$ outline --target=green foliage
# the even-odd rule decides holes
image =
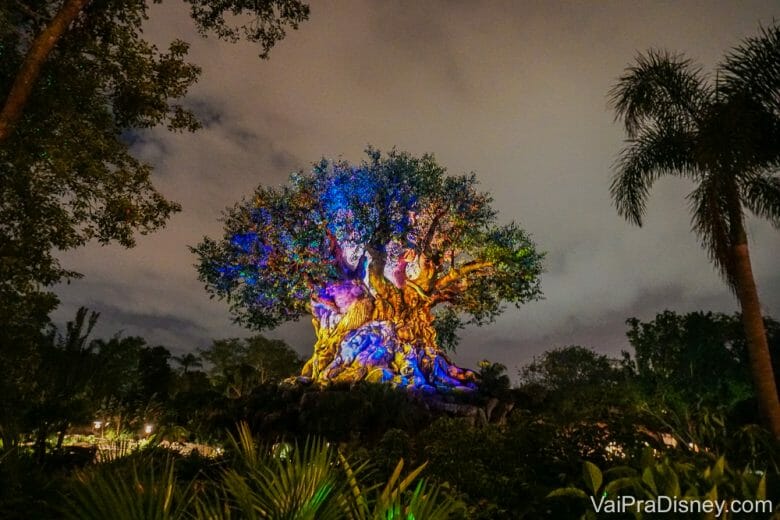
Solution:
[[[638,400],[637,392],[629,374],[619,361],[580,346],[568,346],[548,351],[520,370],[521,382],[520,391],[527,394],[535,403],[532,408],[545,415],[550,415],[568,422],[577,421],[583,418],[605,417],[618,410],[632,409]]]
[[[30,404],[34,399],[38,382],[30,375],[37,373],[41,362],[40,350],[46,340],[45,333],[50,323],[48,315],[56,304],[56,300],[52,295],[40,292],[21,294],[14,292],[4,292],[0,288],[0,358],[3,374],[0,380],[0,458],[8,457],[10,452],[14,452],[19,436],[25,429],[24,418]],[[12,459],[15,455],[5,461],[9,465],[13,465]]]
[[[691,205],[693,228],[712,260],[732,286],[736,287],[736,273],[732,247],[746,241],[742,214],[745,208],[776,226],[780,225],[780,179],[776,176],[780,159],[780,112],[775,95],[780,85],[780,72],[776,64],[780,46],[780,26],[773,24],[762,30],[759,37],[749,38],[727,55],[709,79],[687,59],[662,51],[651,51],[639,55],[635,65],[628,68],[610,93],[618,120],[623,121],[629,142],[617,162],[611,190],[618,212],[632,222],[641,225],[650,189],[654,182],[663,175],[676,175],[694,180],[697,186],[687,197]]]
[[[210,347],[199,352],[202,359],[211,365],[208,372],[213,385],[228,396],[238,397],[249,394],[252,389],[260,385],[278,382],[299,372],[303,361],[293,349],[282,340],[267,339],[262,334],[247,338],[233,338],[214,341]]]
[[[110,421],[110,427],[118,434],[125,428],[139,430],[145,422],[158,422],[163,416],[162,405],[168,402],[172,396],[176,382],[175,375],[169,364],[170,352],[162,346],[148,346],[143,338],[115,336],[108,341],[100,339],[94,342],[98,369],[95,375],[93,399],[98,405],[97,416],[102,419]]]
[[[321,440],[310,440],[303,446],[293,449],[290,457],[272,457],[270,448],[256,445],[247,424],[239,426],[239,438],[230,437],[231,444],[238,455],[239,466],[226,470],[223,479],[224,492],[236,511],[251,518],[285,518],[306,520],[341,518],[338,496],[344,492],[344,482],[334,464],[334,454],[329,445]]]
[[[731,316],[720,313],[694,312],[682,315],[669,311],[664,311],[648,322],[641,322],[634,318],[627,321],[630,327],[627,335],[634,352],[634,360],[637,379],[646,395],[668,402],[685,403],[701,403],[706,405],[730,407],[753,396],[744,330],[739,313]],[[780,353],[780,324],[768,317],[764,319],[771,353]]]
[[[652,500],[663,497],[685,500],[703,499],[716,501],[740,500],[763,501],[767,499],[767,474],[763,471],[733,469],[722,456],[710,464],[695,464],[668,456],[658,459],[648,447],[637,467],[615,467],[603,472],[595,465],[587,461],[583,463],[583,487],[571,486],[555,489],[548,494],[547,498],[557,500],[564,498],[573,499],[583,505],[582,518],[596,518],[596,513],[592,508],[591,497],[602,497],[614,499],[620,496],[631,496],[639,500]],[[636,506],[632,512],[635,518],[645,518]],[[711,518],[703,514],[702,518]]]
[[[479,364],[478,376],[479,382],[479,392],[485,396],[496,397],[507,397],[511,384],[510,378],[506,373],[507,367],[501,363],[491,362],[487,360],[482,360]]]
[[[39,351],[40,361],[36,371],[31,374],[31,378],[35,383],[35,388],[28,404],[27,416],[29,424],[36,430],[37,455],[42,459],[45,453],[46,438],[52,430],[59,431],[63,435],[71,421],[78,422],[89,421],[92,410],[90,390],[96,367],[91,345],[88,338],[98,318],[96,312],[87,316],[88,310],[82,307],[77,312],[75,319],[67,323],[65,335],[58,333],[57,329],[51,326]]]
[[[360,270],[393,264],[401,254],[414,253],[419,269],[430,269],[440,283],[418,288],[431,309],[440,305],[438,329],[444,332],[445,346],[453,347],[461,315],[477,324],[489,322],[500,313],[504,301],[520,304],[538,297],[542,255],[538,253],[528,235],[515,224],[498,225],[490,196],[477,190],[476,176],[449,176],[430,154],[418,157],[394,150],[384,155],[373,149],[367,150],[368,159],[358,165],[323,160],[309,173],[298,172],[291,177],[289,185],[279,188],[259,186],[251,198],[227,210],[224,217],[225,234],[218,240],[206,237],[193,251],[199,256],[198,274],[211,294],[227,300],[237,322],[259,329],[270,328],[310,313],[310,298],[326,287],[350,279],[360,282]]]
[[[242,38],[261,44],[260,58],[267,58],[271,48],[286,35],[286,27],[297,29],[300,23],[308,19],[310,7],[298,0],[232,0],[219,2],[212,0],[186,0],[191,6],[191,15],[201,33],[205,35],[212,31],[222,39],[235,42]],[[252,21],[242,24],[234,23],[246,16]]]
[[[434,316],[434,326],[438,343],[442,349],[454,352],[460,339],[457,332],[464,327],[463,323],[455,310],[451,307],[440,307],[436,312]]]
[[[160,194],[151,183],[151,167],[130,155],[127,131],[165,124],[172,130],[196,129],[195,115],[176,103],[196,80],[200,70],[185,61],[188,45],[176,40],[163,52],[141,38],[140,27],[146,16],[145,1],[94,1],[63,38],[45,65],[20,124],[0,149],[0,174],[2,190],[0,215],[3,250],[3,284],[10,284],[15,290],[28,291],[37,283],[48,285],[73,274],[62,269],[52,252],[81,246],[93,237],[104,243],[115,241],[131,247],[134,231],[149,232],[160,227],[180,207]],[[20,6],[21,2],[3,4],[0,28],[0,93],[8,92],[31,38],[39,29],[39,21]],[[45,18],[56,9],[56,1],[27,7]]]
[[[0,150],[0,291],[33,292],[39,285],[48,286],[77,273],[61,268],[55,252],[79,247],[91,239],[133,246],[135,232],[146,233],[159,229],[180,206],[160,193],[151,182],[152,167],[133,156],[131,147],[147,138],[143,130],[164,124],[170,131],[194,131],[199,125],[195,114],[184,105],[183,99],[200,74],[200,68],[186,61],[189,44],[175,39],[163,50],[143,38],[142,29],[149,6],[147,0],[101,0],[89,2],[57,43],[44,65],[20,120]],[[296,0],[228,1],[190,0],[194,20],[204,35],[210,32],[232,41],[240,36],[259,43],[264,58],[275,42],[284,37],[286,27],[295,28],[308,17],[308,6]],[[62,2],[21,0],[0,5],[0,101],[5,99],[32,42],[60,9]],[[249,23],[235,25],[233,16],[250,15]]]
[[[117,465],[98,466],[94,471],[81,472],[63,511],[65,518],[76,520],[94,520],[112,518],[119,520],[173,520],[191,518],[187,508],[194,497],[190,488],[180,486],[175,475],[173,459],[167,458],[160,464],[150,456],[132,458],[128,467]]]
[[[607,385],[611,382],[619,380],[621,373],[615,366],[614,362],[605,355],[597,354],[592,350],[579,346],[574,345],[547,351],[539,358],[522,368],[520,372],[522,383],[527,384],[538,384],[550,391],[557,391],[573,387],[581,387],[599,383]]]
[[[237,435],[229,438],[229,458],[222,463],[223,470],[198,474],[195,480],[182,479],[174,468],[184,462],[156,450],[147,450],[79,472],[67,495],[63,511],[66,518],[89,519],[93,518],[148,519],[203,518],[214,519],[243,518],[334,519],[377,520],[389,518],[435,520],[449,518],[460,506],[445,494],[441,486],[428,484],[420,478],[424,464],[404,474],[404,462],[400,459],[387,480],[365,485],[371,474],[366,462],[356,464],[325,441],[314,438],[293,446],[282,455],[271,447],[257,442],[246,424],[238,426]]]

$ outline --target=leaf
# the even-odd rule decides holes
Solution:
[[[653,473],[652,467],[647,467],[643,472],[641,480],[647,485],[652,492],[653,496],[657,496],[658,492],[657,487]]]
[[[593,495],[597,494],[602,484],[603,478],[601,470],[593,463],[585,461],[583,465],[583,478],[586,485]]]
[[[764,473],[761,478],[758,484],[754,497],[748,497],[757,500],[766,500],[767,495],[766,492],[766,473]]]
[[[605,493],[612,496],[617,496],[621,490],[628,489],[637,489],[637,477],[622,477],[624,478],[619,478],[612,481],[607,484],[604,489]]]
[[[712,468],[711,476],[713,483],[717,483],[721,481],[724,475],[726,466],[725,457],[721,455],[718,459]]]
[[[550,492],[545,498],[565,497],[574,498],[578,498],[587,500],[588,496],[585,492],[578,488],[574,487],[565,487],[556,489]]]
[[[704,498],[714,501],[718,501],[718,492],[717,485],[713,485],[713,486],[707,493]]]

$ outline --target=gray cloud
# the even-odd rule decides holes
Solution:
[[[164,230],[140,239],[137,249],[92,246],[63,255],[64,263],[85,273],[85,278],[59,290],[63,303],[57,319],[64,320],[86,301],[105,314],[106,325],[182,350],[205,346],[213,338],[248,334],[231,323],[225,305],[209,298],[195,277],[194,258],[187,248],[205,235],[220,235],[219,212],[252,192],[258,183],[282,184],[293,169],[306,168],[323,156],[359,161],[368,142],[384,150],[394,146],[415,153],[433,152],[452,173],[476,172],[485,190],[492,193],[502,221],[519,221],[547,252],[547,272],[542,279],[545,300],[507,311],[493,326],[465,331],[456,359],[467,366],[487,357],[515,368],[553,345],[580,344],[613,354],[626,347],[624,321],[632,315],[646,320],[665,309],[735,311],[738,306],[692,235],[685,197],[692,187],[684,181],[666,178],[653,188],[644,228],[632,227],[617,216],[609,197],[610,168],[625,138],[607,106],[606,92],[637,52],[654,46],[684,51],[708,69],[733,45],[778,14],[774,2],[705,3],[591,2],[354,2],[316,2],[310,20],[277,45],[268,61],[259,61],[251,44],[232,45],[198,37],[182,6],[168,3],[153,6],[146,34],[160,45],[178,36],[192,42],[192,59],[203,67],[203,76],[186,102],[204,119],[205,129],[195,134],[170,134],[158,129],[140,135],[132,150],[155,166],[158,187],[185,208]],[[749,222],[755,274],[766,312],[780,317],[780,281],[776,265],[780,250],[780,234],[764,222]],[[306,353],[313,338],[307,319],[272,332]]]

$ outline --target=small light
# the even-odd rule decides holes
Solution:
[[[102,426],[102,422],[98,420],[97,420],[93,422],[93,425],[95,429],[100,429]]]
[[[144,428],[144,430],[147,435],[152,433],[153,427],[153,425],[151,424],[146,424]]]

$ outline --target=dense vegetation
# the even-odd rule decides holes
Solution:
[[[217,340],[201,351],[177,354],[138,337],[91,338],[98,315],[82,308],[63,330],[52,325],[53,284],[79,275],[59,264],[58,253],[95,241],[133,246],[135,235],[160,228],[180,206],[162,195],[151,181],[151,168],[129,151],[137,131],[164,124],[171,131],[196,130],[198,116],[182,102],[201,70],[186,60],[188,44],[175,39],[163,52],[144,39],[141,28],[149,10],[147,0],[16,0],[0,4],[0,493],[0,518],[148,519],[153,518],[438,519],[595,518],[592,498],[613,496],[768,500],[780,508],[780,404],[777,393],[780,358],[780,323],[762,315],[751,267],[745,223],[747,211],[780,227],[780,28],[774,23],[724,57],[712,81],[680,56],[658,51],[641,54],[612,90],[612,103],[628,137],[611,189],[619,214],[640,225],[651,186],[663,174],[693,179],[693,229],[739,301],[741,314],[662,312],[649,322],[628,319],[629,350],[616,359],[578,345],[551,349],[519,370],[517,386],[503,365],[484,360],[476,373],[451,366],[443,356],[466,316],[479,325],[500,313],[502,301],[521,303],[537,297],[541,255],[516,225],[498,226],[487,194],[476,191],[474,176],[447,177],[431,156],[370,152],[362,167],[322,162],[311,175],[297,175],[287,190],[259,189],[254,200],[227,214],[225,239],[198,245],[200,276],[216,295],[232,298],[243,321],[269,327],[317,309],[319,345],[328,356],[306,362],[284,342],[260,336]],[[297,0],[185,0],[198,30],[232,41],[245,38],[260,45],[260,56],[309,16],[308,6]],[[410,357],[393,363],[404,371],[369,373],[360,362],[351,368],[361,377],[290,378],[325,370],[351,332],[334,325],[344,314],[334,283],[359,300],[353,323],[392,322]],[[414,360],[427,370],[416,382]],[[393,380],[400,389],[368,380]],[[642,517],[634,510],[614,517]],[[373,354],[388,346],[377,340]]]
[[[18,439],[4,441],[0,511],[3,518],[100,517],[103,508],[164,507],[161,496],[133,493],[132,479],[170,488],[175,498],[158,517],[165,518],[188,514],[215,514],[218,503],[230,505],[233,516],[244,517],[241,508],[281,490],[262,487],[278,480],[275,472],[292,471],[304,459],[349,461],[318,475],[294,473],[299,479],[333,479],[334,493],[318,507],[335,507],[350,478],[356,479],[369,509],[381,506],[376,486],[392,488],[405,480],[394,473],[402,459],[406,468],[421,468],[394,499],[411,503],[419,486],[418,501],[435,491],[426,507],[441,507],[462,518],[557,518],[586,512],[590,503],[572,489],[589,490],[581,468],[585,461],[604,472],[604,486],[611,482],[610,468],[623,467],[640,477],[648,467],[665,475],[674,470],[681,487],[696,488],[703,497],[715,484],[721,498],[778,497],[780,454],[769,432],[759,426],[739,316],[698,312],[681,315],[667,310],[649,322],[628,319],[630,351],[615,359],[576,345],[551,350],[519,370],[519,384],[513,387],[504,366],[484,361],[478,370],[482,389],[474,395],[433,399],[370,383],[324,389],[283,383],[303,362],[285,343],[261,337],[219,340],[196,355],[173,356],[165,347],[148,345],[141,337],[88,338],[95,316],[82,309],[64,333],[50,329],[41,334],[37,360],[30,365],[33,380],[41,381],[20,405]],[[773,353],[780,353],[780,324],[769,318],[765,320]],[[715,465],[723,466],[717,482],[707,481]],[[51,378],[36,378],[35,370],[46,371]],[[707,363],[692,363],[706,352]],[[154,425],[150,436],[144,425]]]

